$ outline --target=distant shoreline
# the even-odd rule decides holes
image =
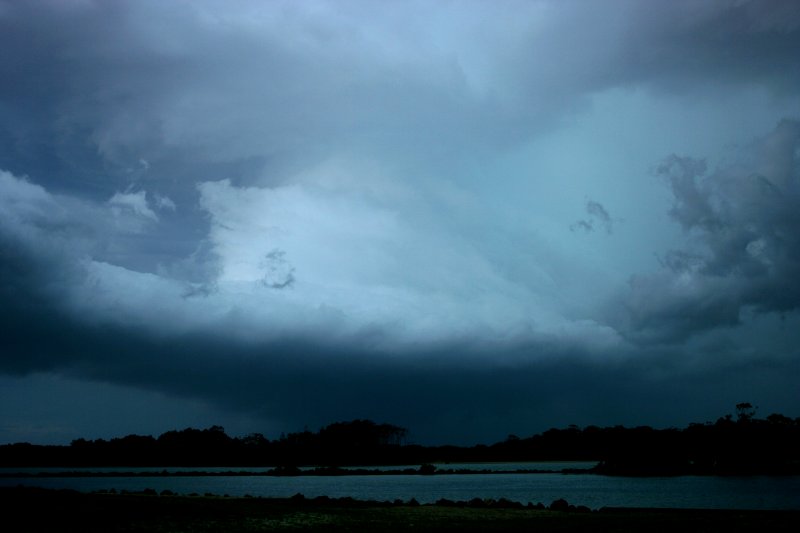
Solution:
[[[52,471],[44,470],[36,472],[1,472],[0,478],[28,478],[117,477],[236,477],[259,476],[282,477],[315,476],[383,476],[412,475],[486,475],[509,474],[592,474],[597,472],[593,468],[552,470],[538,469],[493,470],[489,469],[451,469],[445,468],[425,469],[426,464],[418,468],[388,469],[323,467],[304,469],[278,467],[263,471],[241,470],[208,471],[204,470],[175,470],[157,469],[142,471],[120,470],[107,471],[85,470]]]
[[[409,476],[476,475],[498,475],[507,474],[530,475],[552,474],[571,475],[593,475],[623,477],[669,477],[692,476],[698,477],[761,476],[783,477],[800,475],[797,469],[767,472],[762,471],[723,473],[676,471],[666,473],[655,470],[652,474],[647,470],[629,471],[604,469],[600,465],[590,468],[569,468],[556,470],[540,469],[511,469],[507,470],[456,468],[438,468],[431,465],[421,465],[420,467],[396,469],[388,468],[309,467],[305,468],[289,467],[277,467],[264,470],[231,469],[221,470],[202,470],[202,466],[195,470],[171,470],[157,467],[147,470],[126,470],[124,466],[117,470],[90,470],[91,467],[81,468],[48,466],[34,472],[9,469],[7,472],[0,472],[0,479],[75,478],[106,478],[125,477],[148,478],[181,477],[329,477],[352,476]],[[48,470],[48,468],[71,468],[68,470]],[[32,466],[24,468],[33,469],[38,467]]]
[[[349,475],[339,469],[363,469],[355,475],[392,475],[386,472],[370,472],[374,469],[397,468],[400,474],[471,473],[472,465],[487,465],[491,463],[517,463],[515,470],[528,470],[524,463],[577,461],[594,463],[591,473],[614,476],[637,477],[699,475],[721,476],[800,475],[800,418],[794,419],[775,413],[764,419],[756,419],[751,405],[737,404],[737,418],[727,414],[713,423],[691,424],[685,428],[655,429],[647,426],[625,427],[570,426],[564,429],[551,429],[524,439],[511,434],[503,441],[488,445],[460,446],[450,445],[424,446],[405,442],[409,430],[390,424],[378,424],[367,419],[330,424],[316,432],[306,430],[271,440],[259,434],[231,438],[220,425],[201,430],[192,428],[168,431],[157,437],[133,435],[107,440],[76,439],[67,446],[47,446],[24,443],[0,445],[0,468],[23,470],[27,467],[64,469],[109,468],[130,469],[184,467],[215,469],[222,466],[233,471],[255,468],[274,468],[274,475]],[[319,467],[320,472],[300,473],[299,467]],[[540,468],[531,464],[532,474]]]

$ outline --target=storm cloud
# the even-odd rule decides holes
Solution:
[[[149,402],[186,406],[187,419],[224,416],[244,429],[269,433],[360,417],[407,425],[424,441],[493,439],[569,423],[686,423],[743,400],[790,413],[800,407],[788,376],[796,374],[798,305],[800,100],[800,10],[790,2],[505,2],[501,3],[361,2],[10,2],[0,1],[0,371],[12,405],[24,413],[33,391],[62,378],[61,405],[78,405],[66,394],[103,392],[131,406],[139,394]],[[64,412],[64,429],[42,414],[36,435],[63,438],[90,426]],[[0,439],[28,439],[10,408],[0,412]],[[101,435],[113,423],[99,414],[94,429]]]
[[[682,338],[698,330],[740,324],[744,312],[785,314],[796,311],[800,302],[800,288],[796,274],[800,265],[800,214],[800,121],[784,120],[767,136],[757,140],[740,153],[736,159],[709,173],[705,161],[672,155],[656,167],[656,174],[669,184],[674,200],[669,216],[682,227],[689,240],[687,248],[667,251],[663,258],[664,271],[651,276],[637,276],[632,281],[631,307],[634,315],[634,327],[640,334]]]
[[[588,219],[582,219],[577,221],[569,227],[573,231],[579,229],[588,232],[594,231],[596,223],[603,227],[608,234],[613,233],[613,220],[608,212],[601,203],[589,199],[586,203],[585,210],[589,217]]]

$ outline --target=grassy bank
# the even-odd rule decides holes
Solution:
[[[561,511],[524,508],[499,508],[491,506],[419,505],[361,502],[348,499],[328,500],[199,497],[134,494],[95,494],[27,488],[0,488],[1,529],[6,532],[145,532],[189,532],[326,531],[536,531],[540,532],[581,530],[630,532],[637,531],[727,531],[795,531],[800,522],[800,512],[758,511],[656,510],[607,509],[591,512]]]

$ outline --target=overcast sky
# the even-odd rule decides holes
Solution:
[[[717,419],[745,400],[758,406],[758,416],[800,414],[800,7],[795,1],[276,1],[0,1],[0,442],[68,443],[71,439],[159,433],[176,428],[221,425],[234,435],[315,429],[332,422],[363,417],[408,427],[414,442],[475,444],[572,424],[677,426]]]

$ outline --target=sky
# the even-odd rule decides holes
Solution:
[[[0,442],[68,443],[75,438],[106,438],[220,424],[231,435],[315,430],[332,422],[365,418],[407,427],[411,442],[475,444],[576,424],[670,427],[715,420],[745,401],[758,407],[757,415],[800,415],[800,5],[790,0],[435,1],[0,1]]]

